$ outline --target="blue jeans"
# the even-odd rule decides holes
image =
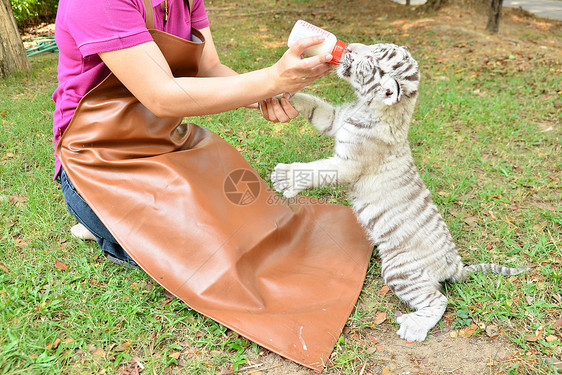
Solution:
[[[61,186],[62,192],[66,202],[68,211],[95,236],[98,243],[102,250],[109,260],[119,264],[125,264],[135,266],[136,264],[133,259],[129,256],[85,201],[76,190],[63,169],[61,171],[57,180]]]

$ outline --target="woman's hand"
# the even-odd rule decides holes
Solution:
[[[267,120],[273,122],[287,122],[292,119],[298,116],[299,112],[292,106],[288,100],[292,95],[287,93],[286,93],[279,97],[270,98],[259,103],[259,108],[261,111],[263,117]]]
[[[302,39],[293,44],[290,48],[276,64],[271,67],[272,79],[276,81],[276,87],[284,89],[285,94],[259,102],[259,107],[264,118],[269,121],[276,122],[286,122],[298,116],[299,113],[293,107],[288,100],[292,95],[287,92],[295,92],[304,88],[317,79],[331,72],[332,66],[327,63],[332,59],[332,55],[323,55],[307,58],[303,58],[304,51],[309,47],[322,43],[325,39],[319,36],[315,36]]]
[[[281,92],[295,92],[299,91],[307,86],[317,79],[327,74],[332,70],[332,66],[328,63],[332,58],[331,54],[325,55],[320,55],[307,58],[303,58],[304,51],[309,47],[320,44],[324,41],[324,37],[318,36],[314,36],[301,39],[294,43],[286,52],[279,61],[270,68],[270,73],[272,78]]]

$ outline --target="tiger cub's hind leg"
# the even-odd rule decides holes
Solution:
[[[444,314],[447,304],[447,299],[440,291],[440,284],[425,277],[420,273],[412,275],[389,275],[383,276],[388,287],[402,300],[417,311],[397,317],[397,321],[400,325],[400,329],[396,332],[402,339],[412,342],[416,341],[420,342],[426,339],[428,331],[434,327]]]

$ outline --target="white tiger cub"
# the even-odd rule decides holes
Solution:
[[[364,226],[371,240],[378,248],[384,282],[401,299],[417,311],[397,317],[400,328],[397,335],[408,341],[424,341],[429,330],[442,318],[448,300],[440,291],[440,283],[444,281],[459,281],[467,278],[468,272],[483,271],[512,275],[525,271],[526,267],[514,269],[491,264],[463,266],[448,228],[438,211],[414,164],[407,138],[410,123],[418,94],[419,72],[417,63],[412,57],[407,48],[391,44],[372,45],[352,44],[345,50],[336,73],[354,87],[358,101],[335,107],[313,96],[298,93],[290,100],[293,106],[321,132],[335,138],[335,155],[329,158],[308,163],[278,164],[271,176],[274,188],[288,198],[293,197],[306,188],[340,184],[349,184],[349,198],[360,223]],[[337,180],[321,178],[323,172],[337,173]],[[303,173],[312,178],[299,178]]]

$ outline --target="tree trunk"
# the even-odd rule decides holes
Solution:
[[[490,6],[488,10],[488,21],[486,29],[490,32],[494,33],[498,33],[499,29],[499,23],[500,19],[503,0],[491,0]]]
[[[30,69],[30,64],[23,45],[12,10],[11,5],[9,0],[0,0],[0,78],[3,78],[8,75],[20,71],[25,71]]]
[[[427,0],[425,4],[424,5],[425,8],[431,10],[436,10],[440,8],[440,7],[444,5],[445,1],[441,0]]]
[[[488,23],[486,29],[491,32],[496,33],[498,32],[503,0],[428,0],[424,5],[426,10],[434,11],[446,5],[454,5],[465,8],[471,9],[479,13],[485,13],[488,17]]]

